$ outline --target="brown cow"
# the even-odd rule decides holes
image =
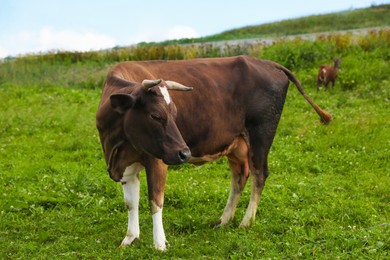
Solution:
[[[319,115],[324,124],[331,122],[331,116],[316,105],[304,92],[299,82],[289,70],[276,63],[245,56],[239,57],[177,61],[162,61],[128,62],[120,63],[109,72],[104,84],[103,92],[97,114],[97,124],[110,177],[114,180],[122,183],[125,203],[128,209],[128,230],[121,246],[131,245],[140,235],[138,213],[139,193],[140,187],[139,170],[146,169],[150,205],[153,221],[153,232],[154,246],[161,251],[166,250],[166,241],[162,221],[162,214],[164,199],[164,190],[168,165],[174,165],[186,162],[197,164],[215,160],[223,156],[227,156],[231,170],[231,190],[226,206],[218,224],[224,226],[233,218],[238,201],[249,176],[252,180],[250,201],[240,227],[247,227],[254,221],[259,201],[268,173],[267,158],[283,108],[290,79]],[[147,79],[165,79],[174,81],[154,80]]]
[[[334,87],[336,78],[337,78],[341,62],[339,58],[334,60],[334,65],[332,66],[328,65],[324,65],[320,66],[317,77],[317,91],[321,87],[319,86],[324,85],[325,89],[327,89],[330,82],[332,83],[332,90]]]

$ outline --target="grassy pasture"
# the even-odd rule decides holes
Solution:
[[[225,159],[198,167],[188,165],[173,167],[169,170],[163,220],[170,247],[167,253],[155,252],[152,243],[152,222],[148,207],[145,175],[142,173],[140,212],[141,240],[130,248],[122,249],[117,248],[126,233],[127,219],[120,185],[109,180],[95,126],[95,114],[100,95],[100,87],[107,69],[112,64],[91,62],[31,62],[32,57],[20,58],[14,61],[0,63],[0,259],[180,259],[270,259],[298,259],[303,258],[334,259],[386,259],[390,257],[390,104],[389,31],[381,31],[357,39],[336,36],[311,42],[298,40],[278,43],[268,47],[260,46],[245,51],[252,55],[280,62],[294,71],[311,97],[334,116],[334,121],[327,127],[321,125],[316,114],[294,87],[290,87],[280,125],[269,157],[270,175],[263,193],[255,224],[251,229],[237,229],[249,200],[249,184],[241,198],[234,221],[227,228],[215,229],[211,226],[221,216],[229,191],[229,170]],[[333,57],[342,57],[342,69],[334,90],[316,92],[315,79],[319,63],[330,62]]]

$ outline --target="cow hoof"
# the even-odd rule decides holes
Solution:
[[[250,225],[248,224],[242,224],[242,222],[239,226],[239,228],[245,229],[250,227]]]
[[[228,223],[229,222],[223,222],[221,219],[219,220],[214,224],[214,228],[221,228],[225,227]]]
[[[244,220],[240,223],[239,228],[245,228],[243,229],[247,228],[250,228],[253,224],[254,223],[250,220]]]
[[[222,227],[221,223],[223,222],[220,220],[218,220],[213,226],[215,227],[213,228],[218,228]]]
[[[155,244],[156,251],[157,250],[163,252],[167,251],[167,245],[169,245],[167,240],[166,242],[165,240],[165,243],[159,244]]]
[[[133,236],[126,236],[123,240],[120,246],[120,247],[124,248],[122,247],[126,247],[132,245],[135,241],[139,240],[139,237]]]
[[[165,245],[155,245],[156,250],[163,252],[165,252],[167,249]]]

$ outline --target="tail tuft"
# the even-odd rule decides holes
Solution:
[[[321,122],[325,125],[327,125],[333,120],[331,115],[327,112],[323,110],[321,110],[320,117]]]

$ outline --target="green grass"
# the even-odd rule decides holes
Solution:
[[[107,173],[95,124],[95,114],[101,93],[100,86],[109,63],[62,63],[32,62],[30,57],[0,64],[0,258],[5,259],[187,259],[270,259],[385,259],[390,258],[390,80],[388,32],[381,32],[353,41],[347,37],[339,37],[311,42],[297,40],[251,50],[253,55],[275,60],[291,68],[312,98],[333,115],[334,121],[328,126],[321,125],[316,114],[294,87],[290,88],[281,120],[269,158],[270,174],[261,201],[254,226],[249,229],[238,229],[249,199],[249,185],[245,190],[237,209],[236,218],[226,228],[214,229],[213,225],[221,215],[229,193],[229,169],[225,158],[199,167],[187,165],[171,168],[168,174],[163,221],[170,246],[167,253],[155,252],[152,240],[152,221],[148,205],[145,173],[142,173],[140,212],[141,240],[130,248],[118,249],[127,229],[127,216],[120,184],[111,181]],[[316,92],[315,85],[317,65],[336,56],[342,56],[342,68],[334,90]]]

